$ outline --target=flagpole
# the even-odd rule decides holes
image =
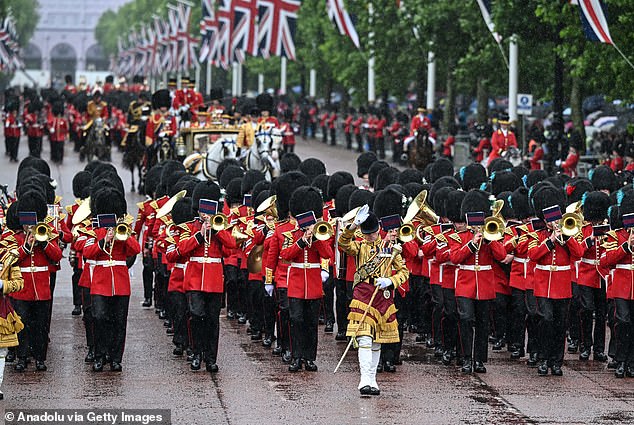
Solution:
[[[237,71],[238,66],[237,62],[234,61],[232,64],[232,96],[236,96],[237,94],[237,77],[238,69]]]
[[[212,60],[210,55],[208,58],[206,72],[206,94],[209,94],[211,90],[212,80]]]
[[[613,42],[612,45],[623,58],[632,69],[634,69],[634,65],[632,63],[624,54],[617,45]]]
[[[373,45],[374,32],[370,31],[368,35],[369,54],[368,65],[368,102],[372,103],[376,100],[375,91],[375,69],[374,71],[375,61]],[[372,3],[368,3],[369,19],[369,27],[372,28],[373,22],[373,7]]]
[[[428,61],[427,78],[427,86],[426,109],[430,110],[434,109],[435,103],[435,77],[436,69],[435,56],[434,52],[430,50],[428,53],[427,63]]]
[[[513,122],[517,121],[517,104],[518,82],[518,36],[514,33],[509,40],[509,94],[508,105],[509,121]]]
[[[258,75],[258,88],[257,92],[259,93],[263,93],[264,91],[264,74],[260,73]]]
[[[281,58],[281,64],[280,85],[280,90],[279,94],[281,95],[285,95],[287,90],[287,59],[284,55]]]
[[[316,97],[316,70],[314,69],[310,69],[309,84],[309,97],[314,98]]]
[[[240,96],[243,92],[242,86],[243,82],[243,65],[242,63],[238,63],[238,69],[237,88],[237,96]]]

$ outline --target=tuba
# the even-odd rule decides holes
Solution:
[[[437,224],[439,220],[438,216],[427,203],[427,190],[423,190],[417,195],[411,203],[403,220],[404,223],[410,223],[414,218],[418,218],[422,221],[424,225],[430,225]]]

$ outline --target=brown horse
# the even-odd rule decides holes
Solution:
[[[408,167],[417,169],[423,171],[429,163],[433,162],[434,152],[434,146],[429,137],[427,131],[423,129],[419,129],[415,134],[415,138],[408,144],[408,162],[407,160]]]

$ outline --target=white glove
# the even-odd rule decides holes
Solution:
[[[321,277],[322,283],[324,283],[329,279],[330,275],[328,271],[322,269],[321,272]]]
[[[375,286],[377,286],[381,289],[384,289],[392,285],[392,281],[388,278],[382,277],[375,279]]]
[[[272,296],[273,292],[274,286],[273,284],[265,284],[265,289],[268,295],[268,296]]]
[[[357,213],[354,219],[354,226],[358,226],[366,221],[369,216],[369,212],[370,208],[367,204],[361,207]]]
[[[560,166],[562,162],[561,159],[559,159],[555,161],[555,165],[558,166]]]
[[[51,127],[50,129],[50,133],[54,133],[55,131],[54,127]]]

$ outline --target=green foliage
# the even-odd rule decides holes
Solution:
[[[0,0],[0,17],[4,17],[10,12],[15,20],[16,31],[18,36],[18,43],[22,46],[26,46],[29,42],[31,38],[39,20],[39,16],[37,12],[38,4],[38,0]]]

